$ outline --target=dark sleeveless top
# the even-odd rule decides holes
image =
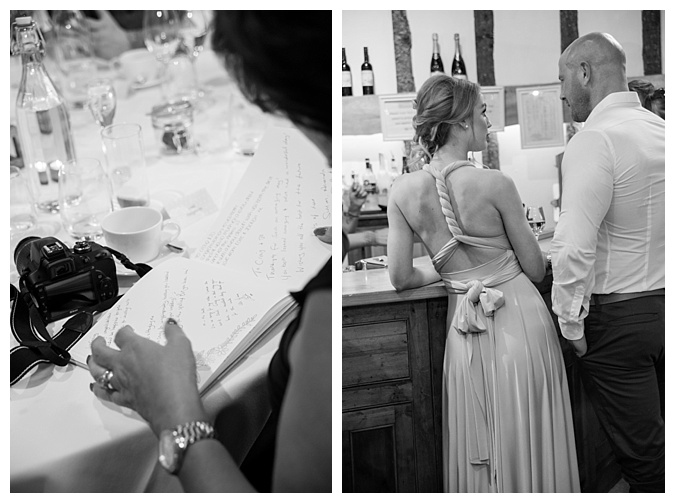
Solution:
[[[271,414],[257,439],[241,465],[242,471],[246,476],[251,484],[260,492],[271,492],[271,485],[278,419],[281,406],[291,371],[289,360],[289,348],[301,321],[305,300],[314,290],[325,289],[331,290],[332,285],[331,260],[330,258],[319,273],[307,283],[301,291],[290,293],[300,307],[298,315],[288,326],[281,337],[279,348],[272,358],[268,369],[268,387],[271,406]]]

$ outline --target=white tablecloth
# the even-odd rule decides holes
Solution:
[[[180,489],[176,478],[155,470],[157,455],[156,439],[145,422],[132,411],[98,400],[89,389],[91,378],[87,371],[71,365],[60,367],[42,365],[10,389],[10,491],[15,492],[125,492],[151,490],[167,491]],[[235,154],[229,145],[227,119],[229,96],[234,87],[214,54],[207,51],[198,60],[199,82],[210,89],[211,102],[195,115],[195,134],[201,145],[200,153],[161,158],[148,114],[153,106],[161,102],[160,87],[139,90],[126,96],[124,91],[120,92],[114,123],[135,122],[142,125],[152,198],[166,204],[205,189],[218,208],[233,192],[251,159]],[[241,459],[267,416],[268,410],[264,387],[264,379],[269,361],[278,344],[278,335],[253,353],[205,397],[206,406],[212,412],[226,410],[235,428],[220,435],[236,459]],[[77,156],[97,157],[105,167],[98,128],[86,109],[71,112]],[[177,243],[185,248],[188,255],[195,250],[218,214],[214,213],[183,228]],[[39,230],[42,236],[55,236],[72,246],[73,241],[60,227],[58,216],[41,215]],[[12,260],[17,238],[10,241],[10,282],[17,283]],[[17,88],[11,86],[10,107],[13,120]],[[119,279],[122,291],[133,284],[134,277],[124,277]],[[21,71],[13,60],[10,71]],[[10,347],[15,344],[10,334]],[[18,82],[14,74],[10,82]]]

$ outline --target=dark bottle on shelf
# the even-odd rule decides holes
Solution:
[[[407,158],[408,157],[404,156],[402,158],[402,174],[406,174],[410,172],[409,168],[407,164]]]
[[[369,61],[368,48],[364,46],[364,61],[361,67],[361,79],[362,83],[363,95],[370,95],[374,94],[374,79],[373,68]]]
[[[438,35],[434,32],[432,36],[433,46],[433,50],[431,62],[430,67],[430,72],[431,76],[444,73],[444,68],[441,56],[440,55],[440,49],[438,41]]]
[[[342,48],[342,96],[352,96],[352,79],[350,67],[347,62],[345,48]]]
[[[455,53],[452,65],[451,74],[455,78],[467,80],[468,79],[465,65],[461,53],[460,40],[459,34],[456,33],[454,36],[455,40]]]

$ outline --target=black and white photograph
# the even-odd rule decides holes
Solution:
[[[200,10],[70,11],[10,11],[11,174],[10,223],[11,344],[10,415],[10,489],[11,493],[332,492],[331,384],[332,380],[332,193],[331,158],[332,126],[330,63],[332,11],[204,11]],[[318,62],[308,70],[305,59]]]
[[[345,10],[342,14],[342,205],[343,216],[342,343],[342,492],[568,493],[581,492],[665,492],[665,11],[634,10]],[[489,107],[503,110],[503,123],[495,130],[482,89],[495,90]],[[392,137],[390,123],[403,116],[398,132],[408,126],[408,138]],[[407,105],[391,113],[395,95]]]
[[[31,499],[30,494],[205,494],[205,501],[222,499],[222,493],[307,493],[310,501],[345,500],[355,493],[457,493],[473,498],[495,493],[665,493],[666,133],[665,124],[666,10],[640,10],[626,2],[585,2],[581,10],[550,9],[545,4],[476,2],[474,11],[448,2],[291,2],[198,3],[199,10],[9,10],[9,30],[10,208],[7,245],[10,287],[9,497]]]

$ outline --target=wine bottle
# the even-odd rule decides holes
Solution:
[[[432,34],[433,50],[432,57],[430,67],[430,72],[431,76],[444,73],[444,68],[442,60],[440,54],[440,50],[438,40],[438,35],[435,33]]]
[[[365,165],[366,165],[364,174],[363,183],[364,189],[367,193],[372,194],[376,194],[378,191],[376,178],[369,158],[365,158]]]
[[[352,96],[352,79],[350,67],[347,62],[345,48],[342,48],[342,96]]]
[[[362,83],[363,95],[370,95],[374,94],[374,79],[373,68],[369,61],[368,48],[364,46],[364,61],[361,67],[361,77]]]
[[[461,54],[460,39],[459,35],[457,32],[454,36],[455,40],[455,53],[452,65],[451,73],[453,77],[466,80],[468,79],[465,66],[464,61]]]

